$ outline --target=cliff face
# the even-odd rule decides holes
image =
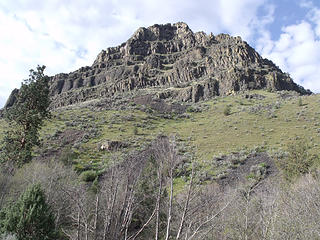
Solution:
[[[236,91],[266,88],[272,90],[294,90],[304,94],[308,92],[294,83],[291,78],[270,61],[261,57],[258,53],[239,37],[234,37],[224,34],[216,35],[208,35],[202,32],[193,33],[185,23],[175,23],[177,24],[156,25],[146,28],[139,28],[128,41],[116,47],[112,47],[102,51],[98,55],[92,66],[84,67],[68,74],[58,74],[50,79],[50,89],[53,108],[102,97],[109,97],[119,92],[131,91],[137,89],[147,88],[176,89],[175,91],[168,91],[167,96],[172,96],[183,101],[197,101],[217,95],[223,95],[232,93]]]

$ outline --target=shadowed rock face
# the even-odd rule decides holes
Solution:
[[[214,35],[208,35],[202,32],[193,33],[185,22],[176,24],[154,25],[147,28],[139,28],[128,41],[116,47],[112,47],[101,51],[91,67],[84,67],[68,74],[61,74],[51,77],[50,84],[50,92],[52,99],[52,107],[54,108],[93,99],[112,96],[116,93],[130,91],[137,89],[148,88],[170,89],[167,95],[182,101],[197,101],[219,95],[224,95],[243,90],[267,88],[271,90],[295,90],[304,95],[308,92],[294,83],[288,74],[283,73],[277,66],[270,61],[261,57],[258,53],[239,37],[233,37],[226,34]]]

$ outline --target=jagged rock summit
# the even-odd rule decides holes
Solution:
[[[119,46],[102,50],[98,55],[92,66],[83,67],[68,74],[61,74],[51,77],[50,84],[50,90],[53,108],[64,106],[93,99],[110,97],[116,94],[146,88],[159,89],[161,98],[171,97],[183,101],[191,101],[195,102],[218,95],[226,95],[234,92],[253,89],[292,90],[305,94],[309,92],[294,83],[288,74],[284,73],[274,64],[269,60],[263,58],[251,47],[239,37],[233,37],[226,34],[220,34],[216,36],[202,32],[193,33],[186,23],[179,22],[174,24],[154,25],[147,28],[139,28],[129,40]]]

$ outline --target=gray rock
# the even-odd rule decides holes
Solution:
[[[98,98],[108,98],[118,93],[147,88],[166,89],[170,87],[176,90],[172,96],[183,101],[191,101],[195,102],[218,95],[227,95],[238,91],[254,89],[287,90],[293,90],[303,94],[310,93],[293,82],[289,75],[283,72],[274,64],[270,61],[261,57],[255,50],[239,37],[233,37],[226,34],[215,35],[202,32],[193,33],[187,24],[180,22],[175,24],[155,25],[145,28],[139,28],[128,41],[116,47],[112,47],[101,51],[98,55],[92,66],[83,67],[68,74],[59,74],[50,78],[50,93],[52,100],[52,108],[59,107]],[[185,85],[185,88],[178,87]]]
[[[19,90],[18,89],[14,89],[11,93],[4,106],[4,109],[10,108],[15,102],[17,100],[17,96],[19,92]]]

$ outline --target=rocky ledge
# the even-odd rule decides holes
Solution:
[[[220,34],[216,36],[202,32],[193,33],[187,24],[180,22],[175,24],[155,25],[145,28],[139,28],[129,40],[119,46],[102,50],[98,55],[92,66],[83,67],[68,74],[59,74],[50,78],[50,93],[52,100],[52,108],[64,106],[93,99],[110,97],[116,94],[139,89],[150,88],[163,90],[160,98],[173,97],[182,101],[197,101],[219,95],[227,95],[235,92],[256,89],[283,90],[293,90],[303,94],[311,93],[294,83],[288,74],[284,73],[271,61],[263,58],[251,47],[239,37],[233,37],[226,34]]]

